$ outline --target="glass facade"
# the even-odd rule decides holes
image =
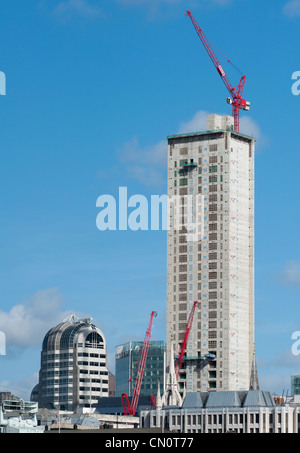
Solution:
[[[125,392],[128,396],[132,396],[134,391],[135,381],[138,369],[138,361],[143,343],[142,341],[138,342],[130,342],[116,347],[116,366],[115,389],[115,395],[120,396]],[[158,387],[158,383],[160,380],[160,388],[163,389],[164,383],[165,361],[165,346],[163,341],[151,341],[150,344],[145,367],[140,394],[142,396],[156,396]]]
[[[291,377],[291,382],[292,396],[296,395],[300,395],[300,375],[295,375]]]

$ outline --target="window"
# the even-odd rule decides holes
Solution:
[[[181,178],[179,184],[181,185],[179,186],[184,186],[188,185],[188,178]]]
[[[217,313],[216,311],[213,311],[209,312],[209,318],[217,318]],[[209,345],[209,347],[216,347],[216,345]]]
[[[217,332],[215,331],[209,331],[209,337],[210,339],[214,339],[217,338]]]

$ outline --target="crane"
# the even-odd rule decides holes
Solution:
[[[246,76],[244,74],[241,78],[239,83],[237,87],[233,87],[230,82],[227,76],[215,54],[208,40],[203,31],[199,26],[193,16],[189,10],[185,12],[186,16],[190,17],[196,31],[206,50],[225,85],[230,95],[227,99],[227,103],[232,105],[232,115],[234,118],[234,130],[239,133],[239,113],[240,109],[247,111],[250,109],[250,102],[249,102],[242,98],[246,80]]]
[[[190,332],[192,325],[193,320],[196,307],[199,306],[199,301],[194,301],[193,306],[189,315],[188,321],[186,325],[185,334],[180,353],[175,363],[175,373],[176,379],[178,382],[179,374],[182,364],[184,355]]]
[[[180,370],[182,366],[183,361],[187,343],[189,338],[190,331],[192,326],[194,315],[196,308],[201,304],[197,301],[195,301],[189,315],[188,321],[186,325],[184,339],[182,344],[181,347],[180,353],[176,360],[175,365],[175,371],[176,381],[178,382]],[[206,360],[207,361],[215,358],[215,354],[209,353],[203,356],[199,357],[198,358],[202,360]]]
[[[130,405],[128,396],[126,393],[122,393],[121,397],[123,413],[126,415],[135,415],[139,398],[140,391],[145,368],[150,342],[152,330],[153,322],[153,318],[157,316],[157,312],[153,311],[152,310],[149,323],[146,332],[143,344],[138,357],[137,362],[139,362],[137,373],[135,380],[135,385],[132,400]],[[130,377],[129,381],[132,379]]]

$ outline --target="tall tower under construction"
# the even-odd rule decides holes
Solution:
[[[250,390],[254,355],[254,161],[255,139],[234,131],[233,116],[207,115],[206,131],[168,136],[168,195],[170,202],[167,255],[167,361],[170,357],[173,348],[175,357],[179,355],[185,335],[186,324],[194,301],[198,301],[178,381],[180,392],[219,390]]]

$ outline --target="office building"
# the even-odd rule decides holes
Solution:
[[[229,116],[207,115],[207,131],[168,136],[168,196],[171,201],[169,216],[170,221],[167,243],[167,362],[168,364],[173,346],[175,358],[180,353],[186,326],[194,301],[199,302],[194,318],[178,382],[181,395],[190,392],[215,390],[234,391],[254,389],[258,387],[255,364],[254,345],[254,161],[255,139],[233,131],[233,118]],[[209,355],[215,359],[205,359]]]
[[[143,345],[143,341],[133,341],[116,347],[116,364],[115,387],[115,395],[120,396],[125,392],[129,397],[133,396],[136,376],[138,368],[138,361],[140,352]],[[140,392],[140,396],[147,396],[156,395],[159,381],[164,386],[165,360],[165,346],[163,341],[150,341],[148,353]]]
[[[41,356],[41,366],[39,376],[39,383],[33,390],[31,399],[37,399],[40,408],[55,408],[68,411],[75,411],[81,407],[94,407],[100,397],[109,397],[109,372],[107,366],[107,355],[105,338],[100,329],[91,323],[91,319],[80,319],[75,316],[71,315],[58,325],[49,330],[45,336],[43,342]]]

